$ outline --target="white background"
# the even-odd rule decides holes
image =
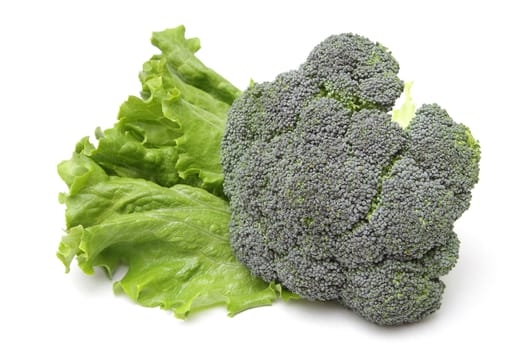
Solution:
[[[429,2],[355,1],[248,2],[208,1],[4,1],[0,6],[0,163],[0,197],[2,204],[0,220],[0,349],[44,348],[63,349],[149,348],[153,349],[186,348],[269,348],[428,349],[496,347],[501,348],[524,348],[524,293],[523,164],[525,62],[523,13],[518,1]],[[200,59],[239,87],[246,87],[250,78],[259,81],[272,79],[277,73],[297,67],[315,45],[329,35],[354,31],[389,46],[401,65],[401,78],[415,81],[413,90],[416,103],[436,102],[444,106],[455,119],[468,125],[482,146],[480,183],[475,187],[471,209],[457,222],[456,230],[462,242],[460,262],[445,279],[447,286],[441,310],[420,324],[390,328],[376,327],[337,305],[291,302],[250,310],[230,319],[222,308],[199,314],[185,321],[177,320],[169,312],[141,307],[111,292],[111,282],[101,273],[86,277],[75,266],[67,276],[55,253],[64,226],[63,207],[58,204],[57,193],[66,189],[56,174],[56,163],[69,157],[78,138],[91,134],[96,126],[109,127],[114,122],[120,103],[140,89],[137,75],[143,62],[158,51],[148,43],[152,32],[185,23],[188,36],[201,37]]]

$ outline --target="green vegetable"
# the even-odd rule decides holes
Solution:
[[[317,45],[300,68],[282,74],[272,82],[252,83],[243,93],[197,59],[198,39],[185,39],[183,26],[153,34],[152,42],[162,51],[145,63],[139,77],[142,83],[141,97],[131,97],[121,106],[116,125],[108,130],[96,130],[97,146],[85,138],[79,141],[71,159],[60,164],[57,170],[70,190],[59,197],[66,206],[66,231],[57,254],[68,270],[74,258],[86,274],[99,265],[111,276],[119,265],[129,266],[125,276],[114,284],[115,291],[125,293],[140,304],[172,310],[181,319],[195,311],[220,304],[225,305],[231,315],[251,307],[270,304],[277,298],[301,297],[312,300],[335,300],[378,325],[393,325],[419,321],[439,309],[445,285],[439,278],[449,272],[458,260],[459,241],[453,229],[454,223],[470,205],[471,191],[479,177],[480,145],[466,126],[455,122],[438,104],[426,104],[417,109],[410,96],[411,84],[406,84],[398,77],[399,65],[386,47],[355,34],[334,35]],[[399,110],[391,111],[404,88],[406,100]]]
[[[275,281],[302,297],[312,300],[335,300],[378,325],[393,325],[419,321],[440,308],[444,284],[438,279],[453,268],[458,257],[459,241],[453,230],[454,223],[469,206],[472,188],[478,181],[480,148],[467,127],[453,121],[446,111],[435,104],[422,105],[417,111],[410,97],[410,84],[406,84],[406,102],[393,117],[390,113],[403,88],[403,83],[397,76],[399,65],[387,48],[358,35],[343,34],[331,36],[316,46],[299,68],[279,75],[274,81],[252,84],[233,104],[229,112],[221,150],[221,158],[225,175],[224,186],[231,207],[230,238],[235,255],[256,275],[267,281]]]
[[[153,34],[152,41],[162,52],[145,63],[139,77],[142,84],[141,98],[132,96],[121,106],[118,117],[118,122],[111,129],[104,131],[97,130],[98,147],[90,152],[90,156],[110,174],[128,177],[144,178],[164,186],[169,186],[179,183],[184,183],[206,189],[221,196],[223,176],[218,151],[224,129],[226,114],[231,104],[240,91],[223,78],[200,62],[194,54],[200,47],[198,38],[185,39],[183,26],[173,29]]]
[[[391,120],[398,123],[402,128],[406,128],[409,124],[415,114],[416,106],[411,96],[411,89],[414,82],[405,83],[404,88],[405,99],[402,105],[397,109],[392,111],[392,116]]]
[[[132,96],[121,106],[117,123],[106,131],[97,130],[98,146],[91,145],[87,137],[79,142],[71,159],[58,165],[58,172],[70,190],[59,198],[66,206],[66,235],[62,238],[57,255],[68,269],[75,256],[83,272],[90,274],[96,266],[102,266],[111,278],[118,265],[128,265],[128,270],[123,279],[114,283],[114,290],[124,293],[143,306],[155,306],[174,311],[176,317],[184,318],[192,312],[218,304],[225,304],[230,315],[252,307],[271,304],[279,295],[286,297],[293,296],[273,283],[266,283],[250,274],[249,270],[236,260],[229,245],[228,224],[230,216],[228,204],[222,197],[222,173],[218,151],[223,133],[227,111],[239,91],[223,78],[200,62],[193,54],[199,49],[199,39],[184,39],[184,26],[154,34],[152,42],[163,51],[144,64],[140,77],[143,87],[142,98]]]

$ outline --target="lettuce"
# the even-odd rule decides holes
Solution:
[[[114,291],[124,293],[141,305],[173,310],[176,317],[185,318],[189,313],[216,305],[226,305],[230,316],[251,307],[271,304],[279,296],[286,298],[293,296],[274,283],[266,283],[250,274],[246,267],[236,260],[230,247],[228,234],[229,208],[222,191],[223,174],[219,161],[219,148],[223,133],[227,111],[240,92],[217,73],[203,65],[193,54],[200,48],[199,39],[184,39],[184,26],[152,34],[152,43],[162,51],[145,63],[139,77],[142,84],[141,97],[130,96],[121,106],[116,124],[110,129],[96,131],[97,145],[93,145],[87,137],[79,141],[71,159],[58,164],[58,173],[68,187],[68,192],[60,194],[60,201],[66,205],[66,235],[62,238],[57,255],[68,270],[75,257],[82,271],[90,275],[97,266],[104,268],[110,279],[119,265],[126,265],[128,270],[122,279],[114,283]]]
[[[96,135],[99,140],[98,148],[91,151],[90,156],[107,171],[111,174],[122,176],[147,179],[163,186],[171,186],[178,183],[184,183],[204,188],[221,196],[223,176],[218,151],[223,134],[227,113],[233,101],[241,92],[226,80],[200,62],[193,54],[200,48],[199,39],[184,39],[184,26],[175,28],[152,34],[152,41],[162,52],[145,63],[139,77],[142,84],[141,98],[132,96],[121,106],[118,117],[118,122],[110,129],[103,132],[98,130]]]

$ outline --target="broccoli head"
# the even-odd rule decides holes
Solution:
[[[393,120],[390,112],[403,90],[403,83],[397,76],[399,65],[386,48],[359,35],[343,34],[330,37],[318,45],[298,69],[281,74],[272,82],[254,83],[234,103],[229,113],[221,148],[221,161],[225,174],[224,189],[231,206],[230,241],[237,258],[255,274],[267,281],[276,281],[301,297],[316,300],[336,300],[371,321],[384,326],[418,321],[439,308],[444,285],[438,278],[451,271],[458,257],[459,242],[452,225],[469,206],[472,188],[478,180],[480,148],[467,127],[452,120],[444,109],[435,104],[422,105],[404,128]]]

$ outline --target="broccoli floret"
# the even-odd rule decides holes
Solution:
[[[472,188],[478,181],[480,154],[479,144],[465,125],[454,122],[447,112],[436,104],[424,105],[416,111],[415,115],[408,128],[408,133],[411,140],[407,155],[413,158],[421,168],[426,171],[431,179],[437,181],[454,193],[455,220],[468,208],[471,196],[470,192]]]
[[[318,45],[311,53],[300,69],[308,79],[315,82],[325,96],[334,98],[342,102],[348,108],[355,110],[366,108],[373,108],[383,110],[389,110],[403,91],[403,83],[397,76],[399,69],[398,63],[384,46],[373,42],[362,36],[351,34],[345,34],[331,36]]]
[[[472,188],[478,180],[480,148],[466,126],[456,123],[437,105],[423,105],[404,129],[391,118],[391,109],[403,90],[403,83],[397,76],[399,65],[385,47],[358,35],[344,34],[330,37],[317,46],[298,69],[281,74],[272,82],[254,83],[232,104],[221,146],[221,160],[224,170],[224,190],[231,203],[230,241],[237,258],[255,274],[267,281],[276,281],[302,297],[314,300],[336,300],[375,323],[389,325],[418,321],[439,308],[444,285],[439,279],[453,268],[458,257],[459,241],[453,230],[454,221],[468,208]]]
[[[394,260],[386,260],[376,265],[355,269],[348,272],[348,287],[341,294],[341,300],[344,305],[358,312],[365,318],[373,322],[384,325],[394,325],[421,320],[439,308],[441,296],[445,286],[443,282],[436,278],[428,278],[423,267],[416,262],[402,262]]]

